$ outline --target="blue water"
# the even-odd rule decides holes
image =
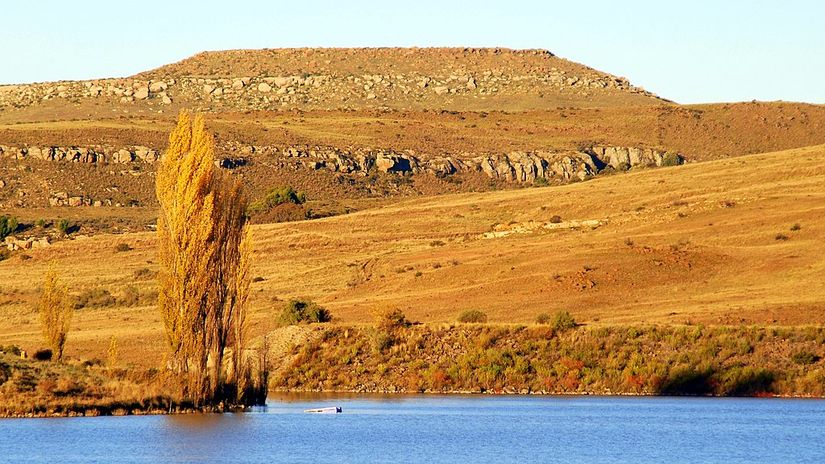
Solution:
[[[602,462],[699,463],[825,463],[825,400],[593,397],[458,396],[318,397],[273,397],[266,408],[241,414],[0,420],[0,463],[143,463],[398,462],[515,462],[598,463]],[[307,415],[303,409],[330,405],[342,406],[342,415]]]

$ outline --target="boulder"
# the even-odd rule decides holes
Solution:
[[[42,248],[49,247],[50,245],[50,241],[48,237],[43,237],[39,239],[37,239],[32,241],[32,248]]]
[[[292,79],[288,77],[276,77],[271,79],[272,84],[273,84],[278,87],[283,87],[288,85],[292,83]]]
[[[135,99],[140,100],[146,99],[148,98],[150,93],[148,87],[141,87],[136,89],[133,95]]]
[[[112,161],[116,163],[128,163],[133,161],[133,154],[129,151],[125,149],[121,149],[114,153],[112,157]]]
[[[263,82],[258,85],[258,91],[262,92],[263,93],[267,93],[271,91],[272,87],[268,84],[264,82]]]
[[[153,93],[158,93],[166,90],[168,87],[167,83],[163,81],[155,81],[157,82],[152,82],[149,87],[149,91]]]

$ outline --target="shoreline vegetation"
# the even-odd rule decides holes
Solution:
[[[323,329],[309,342],[292,350],[290,360],[273,375],[270,391],[329,391],[367,393],[440,393],[571,394],[673,396],[825,397],[824,327],[650,326],[615,326],[556,329],[548,325],[431,324],[403,326],[392,328],[334,327]]]
[[[269,393],[410,394],[496,394],[549,395],[758,397],[825,398],[825,327],[623,326],[553,328],[550,324],[504,325],[469,323],[435,324],[412,324],[397,316],[395,321],[366,326],[314,324],[298,326],[306,335],[304,342],[289,348],[277,362],[270,361]],[[0,394],[0,417],[56,417],[204,413],[248,410],[228,403],[200,405],[172,394],[179,379],[165,369],[108,368],[99,361],[69,360],[63,363],[20,359],[9,347],[0,347]]]

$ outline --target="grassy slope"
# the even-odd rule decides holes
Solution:
[[[419,198],[353,214],[315,221],[256,226],[253,274],[265,280],[252,284],[253,335],[272,331],[281,299],[306,296],[325,304],[342,323],[370,322],[370,309],[379,306],[400,306],[411,319],[428,322],[453,321],[463,309],[482,309],[497,323],[531,323],[538,313],[567,309],[581,322],[593,325],[700,322],[714,324],[764,323],[785,325],[825,323],[825,285],[821,279],[825,261],[822,246],[825,147],[821,146],[613,176],[565,186]],[[111,334],[119,338],[123,361],[156,366],[161,357],[163,342],[158,314],[151,305],[154,281],[134,277],[137,270],[157,268],[152,232],[82,238],[27,252],[28,261],[18,255],[0,264],[0,342],[20,344],[30,350],[39,344],[37,320],[30,308],[48,261],[58,261],[72,290],[103,287],[117,296],[126,286],[136,286],[143,296],[141,306],[79,310],[68,345],[68,356],[104,357]],[[480,237],[494,226],[549,221],[554,214],[568,220],[600,220],[605,224],[595,229],[545,230],[487,239]],[[115,244],[128,242],[134,250],[116,253]],[[788,230],[797,222],[801,230]],[[780,232],[789,240],[775,239]]]

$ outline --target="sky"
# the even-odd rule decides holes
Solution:
[[[201,51],[244,48],[317,47],[432,46],[545,48],[557,55],[622,77],[663,97],[682,103],[779,100],[825,104],[825,0],[692,0],[688,1],[602,0],[416,1],[297,0],[283,1],[191,1],[3,0],[0,10],[0,84],[121,77],[180,60]]]

